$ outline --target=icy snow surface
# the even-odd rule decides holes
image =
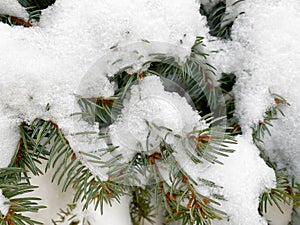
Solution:
[[[181,47],[188,49],[193,45],[196,35],[206,34],[205,21],[198,13],[198,4],[193,1],[174,0],[160,1],[136,0],[121,4],[119,0],[111,0],[93,1],[85,0],[81,1],[59,0],[51,7],[43,11],[40,23],[36,26],[28,29],[21,27],[13,27],[0,23],[0,50],[5,53],[0,55],[0,66],[1,70],[0,83],[0,104],[1,126],[1,137],[11,133],[10,138],[0,139],[0,152],[3,157],[1,161],[1,167],[7,166],[16,148],[16,140],[12,137],[18,137],[17,124],[23,121],[31,121],[36,118],[50,119],[57,123],[67,136],[73,125],[70,115],[73,111],[76,91],[81,84],[81,80],[94,62],[103,55],[112,45],[130,43],[142,40],[157,41],[173,44],[179,44],[182,38]],[[96,84],[98,88],[105,87],[110,92],[104,81]],[[10,10],[9,4],[1,4],[2,8]],[[71,143],[75,150],[79,142]],[[7,123],[2,121],[8,116]]]
[[[0,211],[2,214],[2,215],[6,216],[6,213],[7,215],[9,209],[9,205],[4,204],[5,202],[9,202],[9,201],[3,194],[1,188],[0,191]]]
[[[220,72],[234,72],[237,76],[237,83],[234,88],[234,92],[236,97],[236,113],[239,118],[243,131],[246,133],[251,131],[251,125],[261,120],[264,113],[268,107],[274,104],[274,99],[271,97],[270,92],[278,94],[287,99],[291,106],[283,108],[285,117],[273,122],[274,127],[270,129],[272,136],[266,135],[265,142],[265,147],[272,160],[276,161],[279,167],[288,167],[290,174],[295,176],[298,182],[300,181],[300,113],[300,42],[300,2],[297,0],[284,1],[278,0],[268,0],[264,1],[254,0],[240,3],[240,10],[246,12],[235,21],[232,32],[232,42],[215,42],[211,43],[219,52],[211,58],[218,68]]]

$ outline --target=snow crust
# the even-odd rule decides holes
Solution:
[[[1,188],[0,191],[0,211],[2,215],[6,216],[8,212],[9,208],[9,207],[10,206],[3,203],[8,202],[10,201],[3,195]]]
[[[139,0],[127,2],[126,7],[117,0],[108,1],[104,0],[95,2],[85,0],[78,2],[67,0],[62,0],[45,10],[38,25],[28,29],[21,27],[11,27],[5,24],[0,23],[0,31],[1,35],[0,50],[5,53],[0,55],[0,66],[1,70],[0,83],[0,112],[1,118],[8,117],[17,124],[21,121],[29,122],[36,118],[50,119],[57,123],[68,138],[70,130],[74,131],[73,122],[69,115],[74,111],[75,94],[81,84],[83,77],[95,61],[106,53],[107,49],[116,44],[122,44],[131,43],[145,39],[149,41],[158,41],[173,44],[179,44],[182,39],[181,48],[190,49],[197,35],[206,33],[205,20],[198,14],[198,4],[193,1],[185,1],[181,0],[173,1],[156,1]],[[0,139],[1,154],[8,156],[1,161],[1,166],[7,166],[16,147],[16,142],[13,137],[17,137],[18,130],[2,123],[1,121],[2,135],[13,133],[9,139]],[[78,143],[71,144],[75,150]]]

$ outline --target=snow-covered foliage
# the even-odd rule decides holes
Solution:
[[[18,125],[24,121],[29,122],[36,118],[55,121],[62,129],[74,150],[87,152],[91,149],[107,147],[105,143],[97,139],[97,135],[90,134],[80,138],[71,134],[75,132],[89,131],[98,132],[98,127],[74,120],[69,116],[77,110],[75,93],[94,98],[94,93],[109,97],[113,92],[114,86],[102,75],[101,81],[85,79],[93,64],[114,45],[122,45],[143,40],[179,45],[189,51],[197,36],[209,37],[204,18],[199,13],[199,5],[194,1],[172,0],[160,1],[136,0],[127,2],[126,7],[119,0],[101,1],[80,1],[60,0],[44,11],[39,25],[28,29],[13,27],[0,23],[0,49],[4,54],[0,54],[0,152],[1,156],[0,167],[7,167],[19,140]],[[212,53],[209,59],[219,72],[233,72],[238,78],[233,90],[236,102],[236,113],[244,134],[237,138],[238,144],[230,147],[236,151],[227,158],[221,160],[225,165],[202,164],[196,167],[187,160],[179,161],[195,180],[199,178],[215,181],[223,188],[215,188],[213,192],[224,195],[227,201],[222,201],[220,208],[228,213],[228,218],[214,224],[236,224],[266,225],[267,221],[260,216],[257,209],[260,194],[268,188],[274,187],[274,173],[259,156],[259,152],[250,140],[251,126],[261,120],[266,109],[273,104],[274,99],[270,95],[270,91],[285,97],[292,106],[283,109],[285,117],[273,122],[274,127],[270,129],[272,136],[265,139],[265,147],[270,157],[282,167],[288,167],[290,173],[300,182],[299,152],[300,140],[299,93],[300,71],[300,17],[299,12],[300,2],[296,0],[285,1],[281,0],[251,0],[228,8],[229,18],[235,18],[241,11],[246,12],[235,21],[232,31],[232,41],[215,41],[207,43],[207,47]],[[126,160],[132,156],[131,150],[137,146],[136,139],[145,140],[148,129],[144,120],[170,128],[179,134],[185,134],[195,127],[200,127],[198,115],[188,104],[184,98],[164,90],[160,80],[154,77],[148,77],[142,81],[141,86],[132,86],[130,95],[120,118],[109,128],[113,144],[118,145]],[[11,8],[0,5],[0,12],[23,16],[25,11],[12,4]],[[7,200],[0,191],[0,211],[5,215],[8,209],[2,203]],[[95,175],[103,175],[103,169],[99,169],[89,165]],[[184,60],[186,54],[173,51],[169,54],[174,54]],[[207,191],[209,196],[213,191],[199,185],[199,192]],[[153,53],[162,52],[161,45],[152,49]],[[199,1],[207,5],[218,1]],[[226,1],[227,5],[233,5],[234,1]],[[4,1],[18,5],[16,1]],[[152,140],[154,146],[158,134]],[[112,73],[117,67],[106,72]],[[181,156],[179,151],[177,159]]]
[[[1,167],[7,166],[16,148],[17,126],[23,121],[31,121],[36,118],[50,119],[57,123],[67,136],[73,125],[70,115],[74,111],[75,94],[84,76],[93,63],[105,53],[107,49],[116,44],[129,43],[144,40],[165,42],[171,44],[179,44],[182,39],[181,47],[190,49],[194,42],[196,35],[203,34],[208,30],[205,26],[205,20],[198,14],[198,4],[192,1],[131,1],[125,6],[117,0],[92,2],[87,0],[78,2],[62,0],[45,10],[38,26],[27,29],[0,24],[1,41],[0,46],[1,52],[7,52],[0,56],[1,75],[0,80],[0,96],[1,136],[11,134],[8,138],[0,139],[0,153],[6,158],[1,158]],[[8,118],[6,122],[2,122],[2,118]],[[159,49],[153,49],[154,52],[159,52]]]
[[[275,126],[270,128],[271,136],[265,135],[265,148],[273,161],[277,162],[279,167],[288,167],[291,176],[293,174],[298,182],[300,178],[299,155],[300,118],[299,115],[300,106],[299,102],[300,68],[299,62],[300,58],[300,19],[299,14],[300,2],[296,0],[287,1],[279,1],[267,0],[265,1],[243,1],[239,6],[241,10],[246,13],[238,17],[233,26],[231,42],[213,42],[213,49],[220,51],[210,58],[215,64],[220,72],[232,72],[236,74],[237,78],[237,82],[234,88],[234,92],[236,97],[236,114],[245,133],[251,132],[251,126],[261,120],[267,108],[275,104],[273,98],[269,93],[275,93],[284,97],[291,105],[282,109],[286,116],[271,123]]]
[[[176,92],[174,93],[165,91],[162,82],[159,77],[154,76],[150,76],[143,79],[140,85],[132,86],[130,93],[130,99],[125,102],[120,120],[110,126],[110,131],[109,133],[114,146],[119,146],[117,152],[122,154],[126,157],[125,161],[129,162],[137,152],[139,150],[146,151],[148,155],[155,152],[163,139],[166,137],[169,132],[168,130],[172,130],[172,134],[175,135],[187,136],[187,134],[195,129],[202,129],[205,127],[199,122],[200,118],[197,112],[193,110],[184,97],[179,96]],[[155,126],[160,127],[165,127],[162,129],[150,129]],[[167,139],[168,144],[174,144],[171,140]]]

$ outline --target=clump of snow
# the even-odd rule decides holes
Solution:
[[[217,222],[214,224],[230,224],[234,225],[241,224],[251,224],[255,225],[262,224],[268,224],[264,217],[260,217],[258,210],[259,198],[262,193],[276,186],[274,171],[266,165],[259,155],[259,151],[252,143],[250,138],[241,136],[237,138],[238,145],[230,147],[236,150],[230,157],[223,160],[224,165],[216,166],[217,168],[213,167],[212,171],[204,175],[208,179],[213,176],[218,184],[223,187],[221,194],[222,193],[227,201],[222,202],[221,207],[228,213],[228,222]]]
[[[300,164],[299,166],[300,158],[299,154],[300,152],[300,139],[299,141],[300,133],[299,127],[300,125],[300,118],[299,113],[300,107],[299,100],[295,101],[300,95],[300,88],[295,88],[291,90],[289,97],[294,100],[294,101],[291,101],[291,106],[285,107],[283,109],[285,116],[283,117],[279,115],[279,119],[272,122],[273,127],[268,127],[272,135],[265,135],[264,142],[263,146],[269,156],[271,161],[276,162],[279,168],[287,168],[289,175],[295,177],[296,182],[300,182]],[[300,75],[298,78],[297,84],[300,84]],[[294,98],[290,97],[294,95]]]
[[[279,167],[287,167],[291,176],[292,174],[299,183],[300,172],[299,161],[299,147],[300,143],[299,136],[300,117],[299,114],[300,106],[299,101],[300,67],[299,63],[300,57],[300,19],[299,14],[300,2],[296,0],[291,0],[288,5],[285,1],[280,0],[276,1],[269,0],[265,1],[246,1],[239,3],[240,9],[246,13],[238,17],[233,26],[232,31],[232,42],[211,42],[212,49],[221,49],[211,57],[219,72],[233,72],[237,77],[237,82],[234,88],[236,108],[236,112],[243,130],[246,133],[251,131],[250,127],[262,120],[264,113],[270,106],[274,105],[274,99],[269,92],[278,94],[284,97],[292,106],[282,108],[286,116],[276,121],[272,121],[274,127],[270,129],[272,136],[265,135],[265,148],[272,161],[277,162]]]
[[[297,89],[297,80],[299,68],[297,63],[299,56],[299,24],[296,22],[299,18],[297,9],[299,6],[299,1],[291,1],[289,5],[282,1],[244,1],[238,4],[245,13],[239,16],[234,23],[232,30],[232,41],[227,42],[213,41],[209,47],[213,50],[218,50],[216,54],[212,54],[211,59],[215,64],[219,72],[233,72],[237,77],[237,82],[234,88],[236,99],[237,114],[244,131],[248,130],[253,123],[257,123],[262,117],[264,112],[273,101],[270,91],[281,95],[292,101],[289,97],[292,88]],[[289,77],[288,81],[285,76]]]
[[[14,154],[14,150],[15,150],[20,139],[20,133],[19,135],[18,125],[14,120],[7,117],[8,116],[1,115],[0,118],[0,131],[1,129],[0,136],[1,143],[0,147],[1,157],[0,164],[0,168],[4,168],[8,166]],[[9,149],[12,148],[13,146],[13,149]]]
[[[70,115],[74,110],[75,94],[81,84],[83,77],[95,61],[105,54],[110,47],[117,44],[133,43],[142,39],[178,45],[189,50],[194,43],[196,35],[206,34],[205,21],[198,12],[199,5],[193,1],[176,0],[160,1],[139,0],[128,2],[125,7],[119,0],[93,2],[86,0],[76,2],[65,0],[57,1],[53,6],[44,10],[39,25],[28,29],[23,27],[13,27],[0,23],[0,31],[1,35],[0,50],[5,53],[0,56],[1,77],[0,82],[0,110],[2,118],[7,117],[15,119],[16,124],[21,121],[29,122],[36,118],[50,119],[57,123],[68,139],[73,123]],[[1,139],[0,142],[2,155],[12,155],[16,147],[16,142],[6,145],[8,139]],[[103,84],[94,82],[95,87],[99,88],[103,87],[109,92],[102,95],[111,95],[111,90],[109,84],[104,82]],[[9,10],[10,1],[5,4],[1,4],[2,8]],[[0,161],[6,166],[9,161],[8,157]],[[90,93],[95,93],[95,88],[90,86]],[[1,126],[9,126],[5,121],[1,121]],[[153,53],[158,53],[161,49],[153,49]],[[83,85],[89,85],[93,82],[88,82]],[[87,152],[91,150],[87,144]],[[76,142],[73,146],[76,151]],[[12,135],[9,140],[17,135]],[[180,58],[182,53],[178,52]]]
[[[9,205],[8,205],[4,203],[9,202],[9,198],[8,200],[3,194],[1,188],[0,191],[0,211],[2,215],[6,216],[9,210]]]
[[[21,6],[17,0],[1,0],[0,9],[0,14],[1,14],[18,17],[25,18],[29,17],[28,16],[28,14],[25,9],[25,8]]]
[[[129,162],[137,152],[146,151],[149,155],[155,152],[159,146],[161,142],[171,130],[173,136],[174,135],[186,136],[188,132],[192,131],[193,129],[201,127],[201,125],[199,121],[200,117],[198,113],[192,109],[185,98],[180,96],[174,92],[168,92],[164,90],[163,84],[159,77],[155,76],[148,76],[141,81],[140,84],[134,85],[131,87],[129,99],[125,99],[124,104],[124,109],[122,110],[121,117],[114,123],[110,127],[109,135],[114,146],[119,146],[118,151],[125,155]]]
[[[244,136],[239,136],[237,139],[237,144],[228,145],[228,147],[235,150],[235,152],[230,154],[229,157],[223,157],[220,159],[223,164],[209,164],[211,165],[199,164],[196,165],[187,160],[181,161],[183,169],[195,180],[204,179],[215,182],[217,185],[222,187],[209,188],[201,182],[198,182],[197,190],[202,194],[206,194],[210,197],[214,197],[211,194],[216,193],[224,196],[226,200],[222,201],[218,200],[221,205],[219,209],[226,212],[228,216],[220,221],[213,221],[214,225],[222,225],[226,224],[233,225],[244,224],[263,225],[267,225],[267,221],[259,215],[258,209],[259,199],[260,195],[265,191],[275,186],[275,175],[273,170],[266,165],[259,155],[259,151],[253,144],[250,137]]]

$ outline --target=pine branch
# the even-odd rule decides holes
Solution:
[[[223,39],[227,39],[230,40],[231,38],[231,29],[233,25],[234,21],[233,19],[232,21],[228,19],[228,14],[226,11],[226,1],[222,1],[220,0],[220,1],[210,8],[206,8],[202,4],[200,8],[200,13],[205,16],[207,17],[207,24],[210,30],[210,32],[209,30],[210,35]],[[233,6],[245,0],[238,0],[231,5]],[[239,14],[239,15],[243,14],[243,12]]]
[[[130,203],[130,214],[133,225],[137,225],[144,224],[144,221],[148,221],[149,223],[154,224],[154,220],[155,215],[154,213],[156,208],[152,203],[153,188],[151,188],[148,186],[144,187],[146,188],[138,187],[131,187],[131,193],[132,199]]]
[[[230,128],[225,131],[232,133],[230,134],[235,135],[237,135],[242,133],[239,123],[239,122],[238,118],[234,115],[235,111],[235,97],[233,93],[232,92],[233,86],[234,86],[236,82],[236,78],[235,74],[231,73],[222,73],[222,77],[217,81],[220,83],[220,87],[225,99],[226,111],[227,123]]]
[[[215,68],[210,65],[207,60],[207,54],[203,50],[203,37],[198,37],[192,49],[191,54],[183,64],[178,62],[176,58],[172,57],[162,54],[156,54],[154,58],[153,62],[147,72],[154,75],[169,79],[179,85],[190,97],[196,108],[203,116],[209,113],[217,107],[218,101],[218,97],[222,94],[218,92],[217,86],[217,82],[215,76]],[[221,115],[215,115],[215,117],[219,117]]]
[[[34,197],[22,197],[22,194],[31,192],[37,187],[29,184],[27,177],[23,177],[22,174],[26,172],[21,168],[11,167],[7,167],[9,168],[4,168],[0,169],[0,179],[1,181],[0,186],[0,190],[2,190],[4,196],[9,199],[9,210],[7,215],[3,215],[0,211],[0,224],[7,225],[27,224],[31,225],[38,224],[43,224],[30,218],[21,214],[24,212],[32,212],[36,213],[41,209],[46,207],[39,205],[35,202],[41,199]]]
[[[17,147],[17,150],[10,164],[10,167],[19,167],[30,170],[34,175],[39,175],[43,174],[38,165],[42,163],[41,160],[48,160],[49,155],[49,151],[47,150],[47,146],[50,145],[51,139],[55,134],[55,130],[51,126],[49,122],[41,120],[35,120],[30,126],[25,123],[20,125],[20,129],[21,139]],[[43,138],[49,138],[47,142],[43,143]]]
[[[146,122],[151,131],[165,131],[166,136],[161,138],[159,148],[149,154],[141,148],[129,162],[120,163],[121,155],[117,155],[114,159],[106,162],[101,157],[110,151],[116,150],[117,146],[111,146],[96,153],[81,153],[89,158],[89,162],[98,164],[102,167],[109,168],[109,182],[132,185],[129,189],[125,189],[125,194],[132,195],[133,199],[131,205],[131,216],[135,225],[144,220],[151,220],[150,216],[154,209],[161,205],[168,212],[167,221],[179,221],[185,224],[209,224],[214,219],[221,219],[224,213],[213,206],[220,204],[216,201],[225,199],[214,193],[211,198],[199,194],[194,187],[196,183],[182,170],[172,154],[176,151],[175,147],[168,144],[166,139],[169,134],[180,141],[185,148],[186,152],[195,163],[201,163],[205,160],[212,163],[222,163],[219,158],[228,156],[233,150],[229,149],[226,145],[236,143],[230,134],[225,132],[227,128],[225,123],[226,117],[219,118],[218,114],[212,115],[210,110],[219,104],[218,99],[222,93],[218,91],[218,85],[214,73],[214,69],[206,60],[207,55],[202,50],[202,38],[199,37],[192,49],[192,53],[184,63],[179,63],[177,59],[163,54],[152,54],[153,59],[145,63],[143,69],[132,74],[128,74],[127,67],[121,69],[114,75],[109,78],[110,82],[115,82],[117,86],[114,96],[107,98],[96,96],[92,98],[85,98],[79,97],[79,102],[82,112],[75,113],[82,115],[82,118],[91,123],[99,122],[100,129],[110,125],[120,113],[123,107],[122,103],[128,89],[133,82],[141,80],[146,76],[155,75],[165,79],[170,79],[178,84],[190,95],[198,110],[202,109],[202,118],[208,125],[208,129],[191,131],[186,137],[174,135],[170,129]],[[168,166],[171,174],[169,180],[162,176],[158,166],[162,164]],[[110,143],[109,134],[104,133],[100,136],[106,143]],[[152,206],[149,190],[153,190],[152,197],[155,201]],[[83,176],[81,180],[86,180],[86,184],[91,185],[91,181]],[[86,197],[88,202],[94,199],[93,195]],[[216,185],[212,182],[206,182],[212,185]],[[182,174],[179,180],[178,173]],[[145,195],[140,196],[142,191]],[[134,185],[143,186],[142,188]]]
[[[132,74],[126,72],[130,67],[121,68],[118,72],[111,77],[109,77],[109,82],[115,82],[117,85],[114,95],[108,98],[104,98],[101,96],[95,96],[92,98],[85,98],[81,96],[77,96],[81,111],[72,115],[76,115],[80,114],[84,120],[90,123],[98,122],[101,129],[108,126],[113,123],[120,113],[123,108],[123,101],[129,87],[136,81],[142,80],[145,76],[154,75],[158,76],[164,79],[168,79],[178,84],[191,98],[197,110],[204,116],[214,110],[215,112],[214,117],[219,117],[225,115],[225,105],[220,107],[219,97],[223,94],[218,89],[218,84],[214,74],[215,68],[208,63],[206,58],[207,54],[203,52],[203,37],[198,37],[192,49],[192,53],[185,63],[181,63],[174,57],[163,54],[151,54],[152,59],[144,64],[145,69]],[[215,110],[217,108],[222,109],[219,111]],[[186,93],[178,93],[183,95]]]
[[[13,26],[14,25],[20,26],[27,27],[27,28],[32,27],[32,24],[26,21],[22,18],[13,16],[0,14],[0,22],[2,22],[9,25]]]
[[[101,157],[98,157],[92,154],[85,154],[91,158],[90,162],[99,163],[103,166],[111,168],[110,178],[114,181],[131,185],[137,184],[145,186],[145,189],[131,187],[135,190],[132,194],[134,198],[137,191],[141,192],[152,190],[153,196],[156,201],[156,206],[152,206],[149,199],[149,194],[138,199],[133,199],[131,207],[131,214],[134,224],[138,224],[143,218],[150,220],[149,215],[153,211],[154,207],[159,207],[161,200],[163,206],[168,213],[167,221],[182,221],[182,224],[209,224],[211,220],[223,218],[219,214],[223,215],[225,213],[213,207],[214,204],[219,205],[217,201],[203,195],[195,190],[194,185],[198,185],[182,170],[172,154],[176,151],[171,145],[167,144],[165,139],[162,139],[159,147],[156,152],[149,155],[143,151],[138,152],[131,162],[114,165],[111,164],[107,165],[101,161]],[[222,132],[218,133],[218,129],[213,127],[200,131],[193,131],[199,135],[197,140],[191,138],[187,139],[183,137],[177,137],[183,140],[192,140],[192,147],[197,153],[201,148],[206,149],[206,152],[194,156],[195,163],[201,163],[201,160],[206,160],[212,163],[221,163],[214,154],[224,156],[233,151],[226,147],[226,143],[236,143],[233,139]],[[161,163],[169,167],[170,179],[171,184],[161,175],[160,168]],[[148,124],[155,129],[166,129],[153,124]],[[213,124],[215,121],[212,117],[207,117],[206,120]],[[140,178],[146,178],[149,183],[145,184],[141,182]],[[218,200],[223,198],[217,195],[211,195]],[[166,136],[171,135],[171,130]],[[214,185],[213,182],[205,182]],[[145,211],[141,210],[142,207]]]
[[[252,138],[254,142],[254,143],[261,151],[263,159],[264,157],[264,151],[262,148],[261,143],[263,143],[263,139],[266,133],[271,136],[271,133],[268,127],[272,125],[272,121],[278,119],[278,115],[284,116],[284,114],[281,108],[284,106],[289,106],[289,104],[284,98],[279,95],[275,94],[271,94],[274,98],[275,105],[272,106],[266,111],[262,121],[258,122],[260,123],[252,126]]]
[[[77,96],[78,100],[78,103],[82,111],[74,114],[72,115],[78,115],[78,114],[82,116],[82,119],[91,124],[98,122],[100,127],[100,128],[105,127],[109,125],[114,122],[123,107],[118,97],[102,98],[103,97],[88,98],[84,98],[80,96]]]
[[[200,160],[205,160],[211,163],[216,163],[223,164],[219,159],[218,160],[219,156],[224,157],[228,157],[228,154],[235,151],[227,147],[227,144],[235,144],[236,142],[229,133],[225,133],[225,128],[215,127],[211,127],[203,130],[192,131],[188,137],[188,144],[185,140],[184,146],[186,146],[185,150],[192,149],[188,146],[195,146],[194,151]]]
[[[227,214],[215,208],[214,205],[219,205],[219,203],[211,198],[203,195],[197,191],[194,187],[198,184],[194,181],[183,171],[176,171],[176,174],[170,175],[171,184],[161,179],[159,192],[161,195],[162,202],[167,212],[166,222],[169,223],[173,221],[179,221],[183,225],[187,224],[191,225],[196,224],[206,225],[211,224],[211,221],[215,219],[220,220],[222,219],[221,215],[225,215]]]
[[[122,186],[110,181],[103,181],[93,175],[87,167],[81,163],[74,152],[69,145],[68,141],[57,125],[51,121],[46,121],[37,119],[32,124],[28,125],[24,123],[20,126],[21,135],[22,137],[15,155],[10,166],[14,166],[30,170],[35,175],[40,175],[44,173],[37,164],[41,164],[41,160],[46,160],[45,172],[51,167],[55,168],[55,172],[52,178],[52,182],[56,180],[58,184],[62,184],[62,191],[67,191],[69,187],[75,188],[74,202],[77,202],[78,200],[85,201],[84,208],[85,210],[91,202],[96,201],[95,209],[100,205],[102,213],[103,202],[107,202],[110,203],[114,199],[120,200],[118,199],[123,193]],[[26,171],[22,170],[25,177],[28,177]],[[30,182],[29,177],[26,181]]]
[[[260,197],[259,212],[262,213],[266,213],[268,204],[272,206],[275,204],[282,214],[284,212],[281,207],[279,202],[285,203],[285,204],[289,205],[293,204],[294,197],[295,195],[293,190],[294,188],[286,174],[281,172],[282,171],[275,170],[276,172],[276,184],[277,182],[276,188],[272,188],[272,189],[263,193]]]
[[[25,8],[29,15],[29,20],[34,20],[39,21],[41,14],[43,9],[45,9],[49,6],[55,3],[56,0],[18,0],[19,4]]]
[[[73,203],[68,205],[66,209],[60,209],[59,213],[56,214],[60,217],[59,218],[58,220],[52,220],[53,225],[66,224],[66,222],[70,225],[76,225],[80,224],[85,225],[92,225],[86,217],[84,217],[81,219],[78,218],[78,215],[75,214],[74,210],[77,206],[77,205]]]
[[[20,125],[21,139],[10,166],[23,168],[22,173],[18,177],[25,176],[29,186],[30,180],[25,169],[29,170],[35,175],[40,175],[51,167],[56,169],[52,179],[62,186],[63,192],[72,187],[75,191],[73,202],[82,201],[84,211],[91,203],[95,203],[95,210],[99,207],[102,214],[104,203],[111,204],[113,200],[119,201],[121,196],[126,194],[133,197],[131,212],[132,220],[136,222],[143,220],[152,221],[151,218],[154,207],[158,207],[161,201],[168,214],[167,221],[180,221],[184,223],[208,224],[214,219],[221,219],[224,213],[213,206],[220,204],[216,200],[223,200],[222,196],[214,195],[210,198],[198,193],[195,188],[197,184],[180,168],[180,164],[174,158],[175,147],[167,143],[166,139],[168,135],[173,135],[185,148],[186,152],[195,163],[201,163],[205,160],[212,163],[221,163],[220,157],[226,157],[233,151],[226,146],[235,143],[234,139],[228,133],[224,132],[227,128],[223,118],[217,117],[219,112],[214,115],[208,114],[211,108],[216,108],[219,103],[218,99],[220,95],[214,73],[214,68],[207,62],[206,55],[202,50],[202,38],[198,38],[187,61],[180,64],[177,59],[163,54],[155,54],[151,60],[145,64],[145,69],[132,74],[126,72],[128,67],[120,69],[120,71],[110,78],[110,82],[115,82],[118,86],[113,96],[109,98],[98,96],[91,98],[85,98],[78,96],[78,103],[82,111],[77,113],[81,115],[84,120],[92,124],[98,122],[101,130],[111,124],[121,112],[126,92],[134,81],[138,81],[149,75],[157,75],[163,79],[171,79],[184,87],[190,95],[197,108],[202,110],[202,118],[209,127],[203,130],[193,130],[185,137],[173,134],[172,130],[148,122],[148,126],[155,130],[166,130],[166,136],[161,139],[161,143],[157,150],[149,155],[141,149],[130,162],[118,163],[122,155],[118,155],[110,160],[103,161],[102,156],[109,154],[115,150],[117,146],[110,146],[96,153],[75,153],[71,148],[68,141],[55,122],[37,119],[31,124],[24,123]],[[110,169],[108,180],[104,181],[92,173],[80,160],[81,155],[89,156],[91,163],[95,163]],[[159,164],[170,165],[170,175],[169,180],[161,175],[159,168]],[[152,196],[156,200],[157,206],[150,201],[150,194],[138,198],[139,194],[149,191],[149,188],[155,192]],[[98,138],[105,138],[106,143],[110,143],[109,136],[106,132]],[[145,177],[149,183],[146,183],[144,190],[134,186],[143,184]],[[45,171],[40,168],[42,160],[46,161]],[[133,184],[129,189],[124,184]]]
[[[281,213],[284,213],[281,207],[279,202],[289,205],[299,203],[299,198],[298,200],[299,192],[299,184],[294,183],[294,178],[290,178],[290,177],[286,172],[286,168],[278,168],[276,163],[271,161],[264,149],[262,144],[265,135],[267,134],[271,136],[271,133],[268,127],[272,125],[272,121],[279,119],[277,115],[285,116],[281,108],[284,106],[289,106],[289,104],[282,96],[275,94],[271,94],[274,98],[275,105],[271,106],[266,112],[264,116],[262,121],[252,127],[252,135],[253,141],[260,151],[262,157],[269,167],[270,167],[275,171],[276,177],[276,188],[273,188],[263,193],[260,198],[259,208],[259,212],[261,213],[267,212],[267,206],[268,204],[277,206]]]

